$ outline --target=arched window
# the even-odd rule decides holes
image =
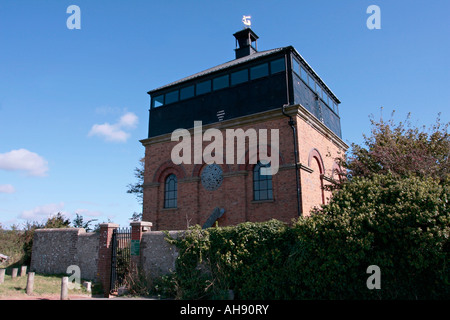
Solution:
[[[176,208],[177,206],[177,180],[176,175],[172,174],[167,177],[165,181],[164,208]]]
[[[253,173],[253,193],[254,197],[252,198],[256,201],[263,200],[272,200],[273,198],[272,179],[272,175],[261,175],[261,168],[270,167],[270,164],[263,165],[259,161],[255,167],[254,166]]]

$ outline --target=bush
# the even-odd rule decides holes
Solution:
[[[344,185],[342,190],[335,194],[331,202],[309,218],[302,218],[293,226],[298,235],[290,262],[291,270],[302,269],[295,282],[308,289],[307,296],[313,298],[344,298],[423,299],[448,298],[450,293],[449,278],[449,249],[450,219],[448,203],[449,195],[448,186],[442,186],[435,180],[412,177],[399,179],[389,175],[375,175],[371,178],[360,178]],[[381,268],[382,282],[382,290],[368,290],[365,281],[368,276],[365,271],[369,265],[376,265]]]
[[[202,230],[198,226],[190,229],[184,238],[170,241],[178,246],[180,254],[177,260],[175,279],[179,290],[179,297],[185,299],[207,298],[211,299],[228,298],[228,289],[233,289],[237,299],[445,299],[450,297],[449,273],[449,248],[450,220],[448,204],[449,193],[448,188],[431,179],[407,178],[396,178],[390,175],[375,175],[369,178],[355,178],[352,182],[344,184],[340,191],[336,192],[330,203],[308,217],[301,217],[290,227],[276,220],[262,223],[244,223],[234,227],[213,228]],[[381,290],[369,290],[365,282],[370,275],[366,272],[369,265],[378,265],[381,270]]]

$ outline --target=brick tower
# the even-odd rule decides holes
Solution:
[[[339,178],[340,167],[334,160],[348,148],[341,138],[339,107],[340,101],[297,51],[291,46],[262,51],[258,51],[256,45],[258,37],[249,27],[234,34],[236,40],[235,59],[150,91],[151,100],[148,138],[141,140],[145,150],[145,164],[143,210],[143,220],[152,222],[155,230],[178,230],[197,224],[207,227],[217,223],[221,226],[232,225],[247,221],[264,221],[274,218],[288,223],[300,215],[308,215],[313,207],[326,203],[330,195],[323,187]],[[211,155],[225,160],[212,163],[195,157],[195,150],[206,151],[213,138],[199,140],[194,136],[208,133],[213,129],[227,137],[228,132],[236,132],[240,129],[246,134],[245,143],[239,153],[238,138],[233,138],[235,161],[227,161],[226,138],[221,149],[215,148]],[[265,146],[267,153],[278,160],[278,171],[272,175],[262,174],[264,169],[273,165],[265,162],[251,151],[261,149],[261,136],[254,138],[250,133],[265,131],[269,133],[276,132],[279,138],[275,146],[269,138]],[[172,139],[172,132],[181,128],[190,134],[190,143],[193,151],[190,156],[182,152],[190,161],[174,162],[172,151],[179,146],[181,139]]]

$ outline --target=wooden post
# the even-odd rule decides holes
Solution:
[[[11,275],[12,279],[16,279],[17,277],[18,272],[18,268],[14,268],[12,269],[12,273]]]
[[[20,276],[25,276],[27,272],[27,266],[21,266],[21,269]]]
[[[29,271],[27,280],[26,293],[27,295],[31,295],[33,293],[34,285],[34,278],[35,274],[34,272],[30,272]]]
[[[61,293],[60,300],[68,300],[68,277],[63,277],[61,283]]]
[[[0,283],[1,285],[4,281],[6,269],[0,269]]]

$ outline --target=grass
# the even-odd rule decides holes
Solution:
[[[35,274],[33,292],[32,296],[56,295],[60,295],[61,291],[61,280],[64,275],[43,275]],[[20,299],[22,295],[24,299],[29,296],[26,295],[27,276],[18,277],[14,279],[8,274],[5,277],[4,283],[0,284],[0,299],[7,299],[13,296]],[[69,299],[71,295],[92,295],[81,285],[79,289],[68,290]],[[96,294],[96,285],[92,284],[93,295]]]

